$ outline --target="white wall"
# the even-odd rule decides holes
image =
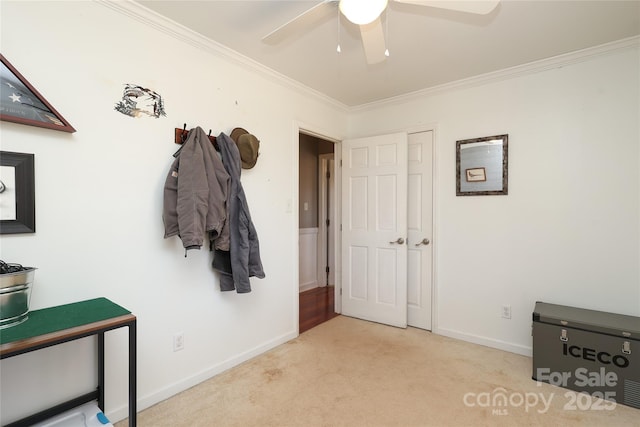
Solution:
[[[640,202],[639,167],[640,64],[639,43],[637,38],[633,43],[622,43],[622,48],[591,57],[586,53],[567,57],[567,64],[560,60],[550,61],[395,100],[362,107],[351,116],[349,135],[359,136],[427,126],[436,128],[435,225],[435,332],[525,354],[531,350],[531,316],[536,300],[640,316],[639,235]],[[509,194],[504,196],[455,197],[456,140],[495,135],[509,133]],[[506,320],[499,316],[502,304],[512,306],[512,320]]]
[[[336,139],[346,134],[346,109],[267,72],[252,71],[241,59],[229,59],[218,53],[216,46],[191,34],[182,41],[127,14],[95,2],[25,2],[1,1],[2,53],[78,131],[72,134],[5,122],[0,123],[1,150],[35,154],[36,234],[3,235],[0,259],[37,267],[31,306],[35,309],[103,296],[131,310],[138,317],[138,397],[140,410],[298,334],[297,240],[298,232],[297,203],[297,129],[301,123]],[[208,250],[190,251],[187,259],[177,236],[164,241],[161,215],[163,184],[177,146],[173,142],[173,129],[185,123],[218,133],[242,126],[261,139],[260,157],[255,169],[243,171],[242,180],[259,238],[266,279],[252,279],[252,294],[220,293]],[[89,339],[1,361],[1,424],[68,397],[88,391],[95,382],[94,365],[87,357],[95,352],[95,343]],[[114,421],[127,415],[126,330],[107,333],[107,414]],[[161,93],[168,117],[134,119],[113,110],[126,83],[139,84]],[[173,353],[172,338],[175,332],[184,332],[185,350]]]

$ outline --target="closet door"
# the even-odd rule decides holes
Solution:
[[[399,327],[406,327],[407,323],[407,143],[407,133],[398,133],[343,141],[342,176],[342,314]]]
[[[433,131],[426,131],[409,135],[408,148],[408,240],[407,244],[408,254],[408,325],[428,330],[432,330],[432,262],[433,252],[432,238],[433,210],[432,181]]]

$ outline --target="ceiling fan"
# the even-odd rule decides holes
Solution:
[[[372,64],[383,62],[388,54],[380,16],[387,6],[389,0],[324,0],[296,17],[277,28],[261,39],[266,42],[276,42],[291,31],[293,27],[298,28],[309,24],[334,10],[336,5],[342,14],[351,22],[359,26],[367,63]],[[390,0],[396,2],[445,9],[474,14],[488,14],[497,6],[500,0]]]

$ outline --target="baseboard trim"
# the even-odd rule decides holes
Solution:
[[[297,331],[291,331],[276,338],[201,371],[189,377],[183,379],[168,386],[141,397],[137,401],[137,410],[139,412],[175,395],[207,380],[242,363],[293,339],[298,336]],[[128,417],[128,405],[123,405],[110,411],[106,415],[114,423],[122,420]]]
[[[444,328],[434,328],[432,332],[436,334],[464,341],[514,353],[530,357],[532,356],[532,348],[530,347],[494,339],[487,337],[470,334]]]
[[[319,287],[317,281],[312,281],[314,282],[303,283],[305,284],[300,284],[299,289],[299,293]]]

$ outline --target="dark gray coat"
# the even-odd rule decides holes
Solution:
[[[239,293],[251,292],[250,277],[265,278],[260,256],[258,236],[251,218],[245,194],[240,180],[241,172],[241,160],[238,148],[233,140],[222,132],[216,139],[221,153],[223,165],[230,177],[230,190],[227,202],[230,245],[230,251],[215,249],[213,267],[220,272],[220,286],[222,291],[230,291],[235,289]]]

